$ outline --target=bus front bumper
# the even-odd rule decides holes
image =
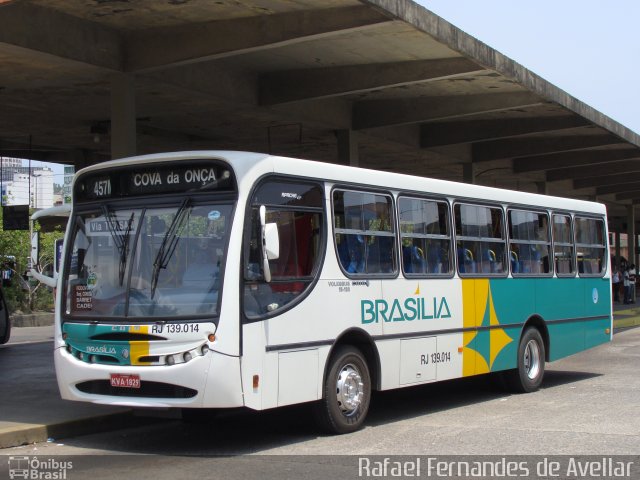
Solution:
[[[205,355],[183,364],[154,366],[124,366],[86,363],[76,358],[64,348],[56,348],[54,355],[59,389],[62,399],[117,406],[163,408],[173,407],[190,408],[230,408],[244,406],[242,390],[239,358],[210,351]],[[118,383],[124,386],[113,386]]]

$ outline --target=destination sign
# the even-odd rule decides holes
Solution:
[[[84,177],[76,184],[76,199],[81,200],[96,200],[123,197],[133,195],[140,195],[202,191],[231,191],[235,188],[231,176],[230,169],[216,162],[194,162],[194,163],[175,166],[146,166],[138,168],[130,168],[114,170],[107,173],[102,172]]]
[[[153,169],[142,171],[134,171],[129,177],[129,182],[128,189],[129,193],[145,193],[159,191],[165,192],[170,191],[174,191],[189,190],[195,187],[201,188],[211,184],[215,184],[217,177],[216,172],[217,168],[213,166],[198,167],[183,169],[172,169],[166,170]]]

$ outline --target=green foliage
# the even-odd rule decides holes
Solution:
[[[48,287],[26,277],[31,248],[30,231],[3,231],[2,226],[2,209],[0,209],[0,257],[11,256],[15,257],[15,264],[11,284],[2,288],[10,309],[12,312],[21,311],[27,313],[34,311],[49,310],[53,308],[54,299],[52,291]],[[55,240],[63,238],[64,232],[59,229],[52,232],[40,234],[40,262],[39,271],[51,271],[53,265]],[[35,229],[39,232],[40,226],[36,223]]]

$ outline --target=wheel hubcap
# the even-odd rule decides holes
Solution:
[[[537,342],[531,339],[527,344],[525,349],[524,356],[524,367],[527,377],[532,380],[536,378],[540,374],[541,361],[540,348]]]
[[[364,394],[364,385],[360,373],[356,367],[351,364],[346,364],[340,371],[337,378],[336,391],[338,404],[342,412],[346,415],[353,414],[361,405]]]

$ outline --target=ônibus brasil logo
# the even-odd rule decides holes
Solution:
[[[73,469],[73,462],[69,461],[63,461],[52,458],[43,459],[36,456],[32,457],[26,456],[12,456],[8,457],[9,475],[10,480],[21,478],[27,480],[67,480],[67,471]]]
[[[378,323],[381,321],[388,322],[440,319],[451,318],[451,313],[447,302],[446,297],[430,297],[420,296],[420,288],[419,285],[415,292],[415,296],[402,299],[397,298],[389,301],[383,299],[369,300],[361,300],[361,324]]]

